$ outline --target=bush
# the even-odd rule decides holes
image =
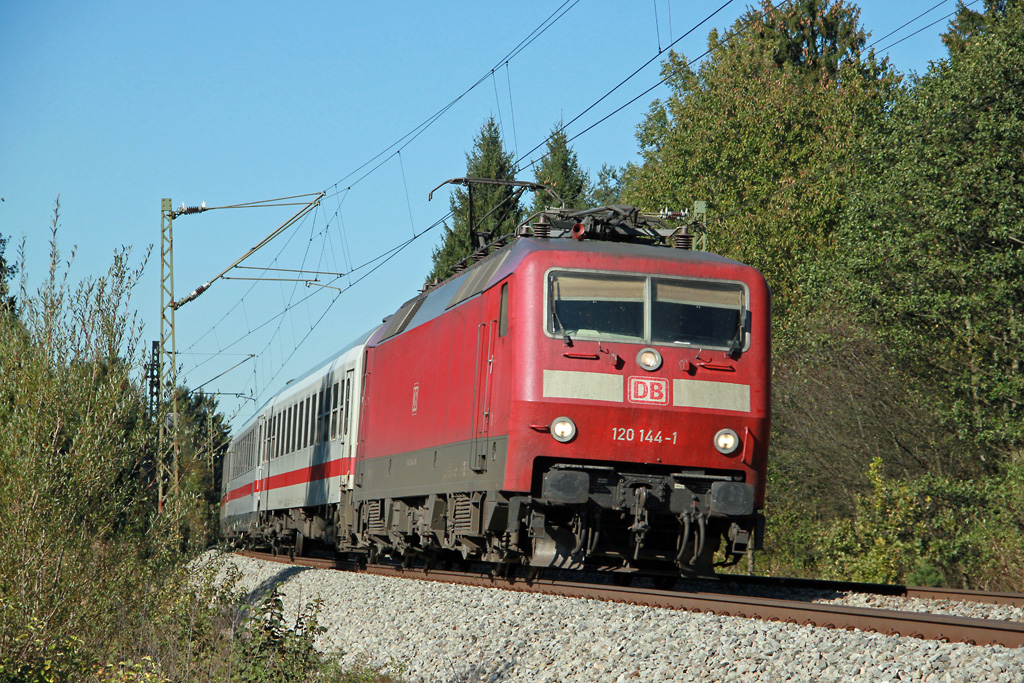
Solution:
[[[314,605],[300,615],[296,628],[286,622],[274,597],[248,614],[236,597],[190,575],[188,565],[207,541],[208,505],[197,492],[183,493],[157,514],[155,461],[158,448],[152,423],[146,414],[140,343],[141,327],[130,307],[130,294],[140,278],[144,262],[133,269],[128,249],[117,251],[106,275],[71,286],[57,245],[58,202],[51,226],[51,268],[37,292],[29,293],[23,263],[20,293],[15,305],[0,307],[0,514],[0,683],[86,681],[116,682],[342,680],[338,668],[318,656],[312,646],[320,630]],[[187,445],[196,458],[208,459],[222,429],[216,423]]]
[[[858,581],[923,585],[939,585],[986,590],[1021,592],[1024,586],[1024,460],[1018,453],[996,473],[973,479],[931,474],[910,478],[886,477],[881,460],[876,457],[868,470],[869,492],[858,496],[853,515],[833,520],[803,516],[799,510],[773,511],[769,520],[771,534],[769,555],[774,573],[817,576]]]

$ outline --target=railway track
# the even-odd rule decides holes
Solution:
[[[332,558],[299,557],[242,551],[248,557],[316,568],[358,570],[369,574],[608,601],[737,617],[839,629],[855,629],[886,634],[977,645],[1000,645],[1011,648],[1024,647],[1024,623],[1018,622],[820,603],[796,599],[783,599],[729,594],[722,591],[717,582],[709,582],[709,588],[686,591],[611,585],[602,583],[544,578],[529,579],[520,576],[500,577],[489,572],[430,570],[384,565],[361,567]],[[797,591],[804,590],[869,593],[891,596],[981,602],[996,604],[1024,606],[1024,595],[843,582],[753,577],[723,577],[722,587],[731,583]]]

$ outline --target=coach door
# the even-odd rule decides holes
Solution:
[[[266,426],[265,418],[261,415],[258,419],[258,424],[254,433],[256,437],[255,450],[255,457],[256,463],[254,472],[253,493],[253,510],[258,514],[266,510],[267,502],[267,493],[265,489],[265,478],[264,471],[266,466],[267,452],[264,435]]]

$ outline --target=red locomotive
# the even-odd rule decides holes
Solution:
[[[726,559],[736,559],[761,544],[770,414],[770,293],[759,271],[724,257],[690,249],[689,230],[617,205],[578,213],[552,209],[537,215],[504,243],[480,250],[464,271],[408,301],[378,328],[277,395],[248,422],[229,448],[224,473],[223,531],[229,538],[249,537],[296,548],[309,539],[324,542],[340,551],[429,562],[449,554],[496,563],[568,568],[639,569],[673,565],[687,573],[707,573],[724,539]]]

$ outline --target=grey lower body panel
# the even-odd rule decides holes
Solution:
[[[394,499],[420,497],[431,495],[494,490],[500,490],[504,484],[508,450],[508,435],[484,440],[473,440],[437,447],[359,461],[356,465],[354,501],[389,498]]]

